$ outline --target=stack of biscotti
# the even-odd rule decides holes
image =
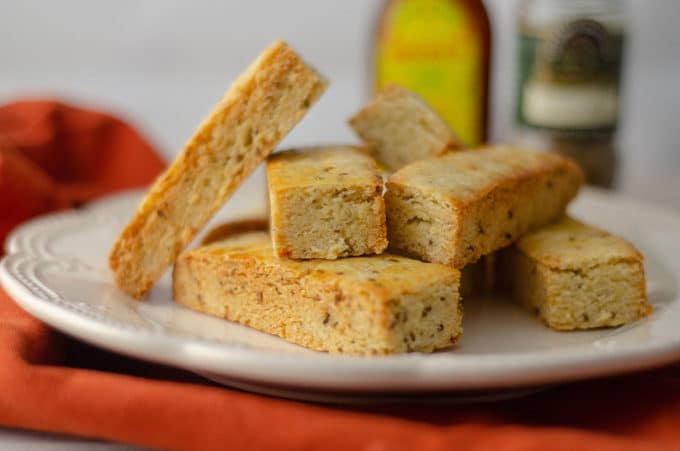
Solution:
[[[564,217],[566,206],[576,195],[582,182],[582,172],[570,161],[552,154],[541,154],[510,148],[496,147],[456,153],[412,163],[388,177],[386,199],[389,247],[403,254],[464,269],[461,286],[469,293],[483,270],[476,263],[480,257],[497,259],[497,269],[488,271],[503,282],[499,289],[533,310],[551,328],[559,330],[588,329],[623,325],[644,316],[652,310],[646,299],[644,271],[641,254],[627,241],[603,231]]]
[[[112,247],[109,262],[117,285],[134,298],[142,298],[168,266],[173,265],[173,293],[175,302],[195,310],[243,324],[315,350],[363,355],[379,355],[414,351],[429,352],[454,345],[462,334],[461,292],[466,296],[490,281],[497,251],[515,245],[504,252],[499,267],[512,266],[504,272],[520,301],[538,309],[549,325],[563,329],[618,325],[641,316],[646,310],[643,275],[639,256],[618,241],[613,259],[568,259],[564,266],[551,267],[544,255],[561,255],[563,248],[548,245],[560,239],[540,239],[541,245],[526,245],[535,230],[552,237],[562,232],[547,225],[560,219],[584,180],[576,164],[560,156],[506,147],[461,150],[451,130],[420,98],[398,86],[389,86],[349,121],[365,144],[297,148],[269,155],[324,90],[327,82],[286,45],[279,41],[267,49],[232,86],[165,173],[154,184]],[[271,216],[226,224],[209,232],[199,248],[183,249],[255,167],[265,160]],[[613,288],[610,296],[589,297],[584,308],[569,306],[560,290],[581,290],[579,283],[555,276],[574,269],[595,271],[584,290],[595,290],[599,280],[609,274],[627,278],[629,285]],[[578,239],[603,248],[615,242],[580,229]],[[528,284],[544,297],[529,295],[517,288]],[[393,171],[384,184],[382,171]]]
[[[350,120],[350,124],[385,168],[396,172],[389,176],[385,198],[390,249],[427,261],[443,263],[461,269],[460,291],[463,297],[492,289],[496,278],[504,281],[503,287],[518,301],[533,308],[550,327],[561,330],[582,329],[622,325],[642,317],[652,309],[647,303],[641,254],[629,243],[622,239],[572,220],[561,219],[569,201],[575,197],[582,182],[580,170],[571,162],[560,157],[505,148],[483,149],[450,154],[450,150],[457,150],[456,140],[442,120],[413,94],[392,84],[382,91]],[[564,242],[563,237],[569,231],[570,242]],[[495,251],[505,249],[498,257]],[[559,258],[566,253],[571,258]]]
[[[383,253],[387,245],[383,182],[376,163],[363,148],[341,146],[285,151],[269,159],[267,165],[272,217],[228,223],[208,233],[200,247],[181,253],[185,246],[255,167],[262,162],[323,91],[327,82],[304,62],[286,45],[279,41],[265,50],[232,86],[165,173],[157,179],[114,244],[108,261],[117,285],[134,298],[142,299],[167,267],[174,263],[173,290],[175,301],[190,308],[259,329],[315,350],[370,355],[414,351],[428,352],[453,345],[462,333],[458,288],[460,273],[451,267]]]
[[[177,259],[173,276],[174,299],[184,306],[253,327],[315,350],[363,355],[376,355],[415,351],[428,352],[454,344],[462,333],[459,297],[459,272],[448,266],[424,262],[383,252],[387,244],[382,179],[372,158],[354,147],[335,146],[322,148],[285,151],[268,158],[267,173],[270,197],[270,231],[246,232],[247,227],[255,228],[259,225],[251,221],[221,227],[212,233],[211,244],[184,253]]]

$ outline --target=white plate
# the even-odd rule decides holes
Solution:
[[[147,302],[133,301],[113,286],[106,262],[109,247],[139,198],[140,192],[131,192],[101,201],[86,209],[44,216],[17,229],[9,239],[6,259],[0,264],[0,280],[5,288],[24,309],[59,330],[93,344],[128,355],[195,371],[220,381],[260,391],[294,396],[303,393],[332,393],[336,395],[364,393],[405,394],[442,391],[491,390],[554,383],[647,368],[680,359],[680,300],[676,285],[680,271],[680,213],[660,209],[598,191],[586,190],[570,208],[573,214],[631,239],[645,254],[649,298],[655,309],[652,315],[633,324],[615,329],[568,333],[552,332],[526,311],[502,298],[473,298],[465,300],[464,334],[458,346],[447,352],[366,358],[330,355],[306,350],[264,333],[184,309],[171,302],[171,287],[168,274],[155,286]],[[257,207],[243,208],[249,199],[229,203],[220,218],[254,215]]]

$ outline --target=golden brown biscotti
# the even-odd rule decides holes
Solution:
[[[274,147],[294,126],[325,89],[326,81],[306,64],[284,43],[279,41],[267,48],[232,85],[211,113],[198,128],[174,162],[154,183],[111,249],[109,263],[116,285],[133,297],[141,299],[198,231],[251,172],[270,154]]]
[[[425,158],[442,155],[450,150],[461,147],[459,141],[444,120],[440,117],[417,95],[396,84],[388,84],[366,105],[349,120],[349,124],[367,145],[377,161],[390,171],[395,171],[412,162]]]
[[[552,328],[558,330],[569,330],[616,326],[632,322],[651,312],[651,307],[646,300],[645,279],[642,256],[634,246],[625,240],[599,229],[565,217],[558,222],[541,228],[527,234],[514,245],[500,253],[499,277],[516,300],[536,312],[540,318]]]
[[[333,260],[292,260],[280,259],[273,255],[270,237],[264,232],[252,232],[185,252],[177,259],[173,274],[174,301],[191,309],[243,324],[314,350],[361,355],[378,355],[416,351],[428,352],[453,345],[462,333],[458,290],[459,272],[449,267],[387,254],[367,257],[355,257]]]
[[[272,238],[275,252],[279,257],[309,259],[313,258],[334,259],[339,257],[356,256],[381,253],[387,245],[384,201],[382,196],[383,180],[373,159],[359,149],[349,146],[329,146],[282,152],[270,157],[267,162],[267,176],[270,202]]]
[[[416,162],[391,175],[388,179],[385,197],[390,248],[427,261],[442,263],[461,268],[483,256],[512,243],[533,227],[541,226],[560,217],[568,203],[577,193],[583,181],[582,173],[575,163],[557,155],[503,147],[491,147],[483,149],[457,152],[440,157]]]

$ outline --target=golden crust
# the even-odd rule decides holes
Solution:
[[[198,128],[174,162],[155,182],[114,244],[109,255],[109,263],[116,285],[133,297],[141,299],[197,232],[260,162],[270,154],[274,147],[297,122],[325,88],[326,82],[285,44],[279,41],[266,49],[232,85],[223,98]]]
[[[417,162],[405,167],[388,178],[386,198],[390,247],[410,255],[460,268],[480,257],[510,244],[532,228],[543,225],[561,216],[569,201],[574,198],[583,182],[583,173],[573,162],[557,155],[500,147],[465,151]]]
[[[363,355],[373,355],[412,351],[428,352],[455,344],[462,331],[458,289],[460,273],[447,266],[422,262],[389,254],[369,257],[357,257],[334,260],[282,260],[273,255],[270,239],[266,233],[252,232],[183,253],[177,260],[173,274],[173,292],[175,301],[192,309],[241,323],[315,350]]]
[[[540,263],[550,268],[566,270],[573,269],[582,269],[598,265],[619,262],[641,263],[643,258],[639,251],[627,240],[600,229],[565,216],[557,222],[531,232],[523,237],[515,245],[521,252]]]
[[[330,185],[334,186],[345,185],[359,185],[368,184],[374,186],[382,186],[382,181],[375,162],[361,147],[345,145],[333,145],[331,146],[318,146],[287,150],[273,154],[267,160],[267,176],[270,190],[296,189],[306,186],[316,187]]]
[[[323,258],[328,259],[381,253],[387,247],[385,209],[383,197],[383,182],[374,160],[360,149],[352,146],[329,146],[286,151],[271,156],[267,162],[267,174],[270,202],[272,235],[276,254],[283,258]]]

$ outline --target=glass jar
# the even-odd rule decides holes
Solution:
[[[520,145],[552,151],[571,157],[582,166],[588,183],[603,186],[612,186],[615,177],[617,164],[616,133],[620,104],[620,91],[625,31],[626,5],[620,0],[522,0],[519,7],[517,80],[515,121],[517,125],[517,140]]]

